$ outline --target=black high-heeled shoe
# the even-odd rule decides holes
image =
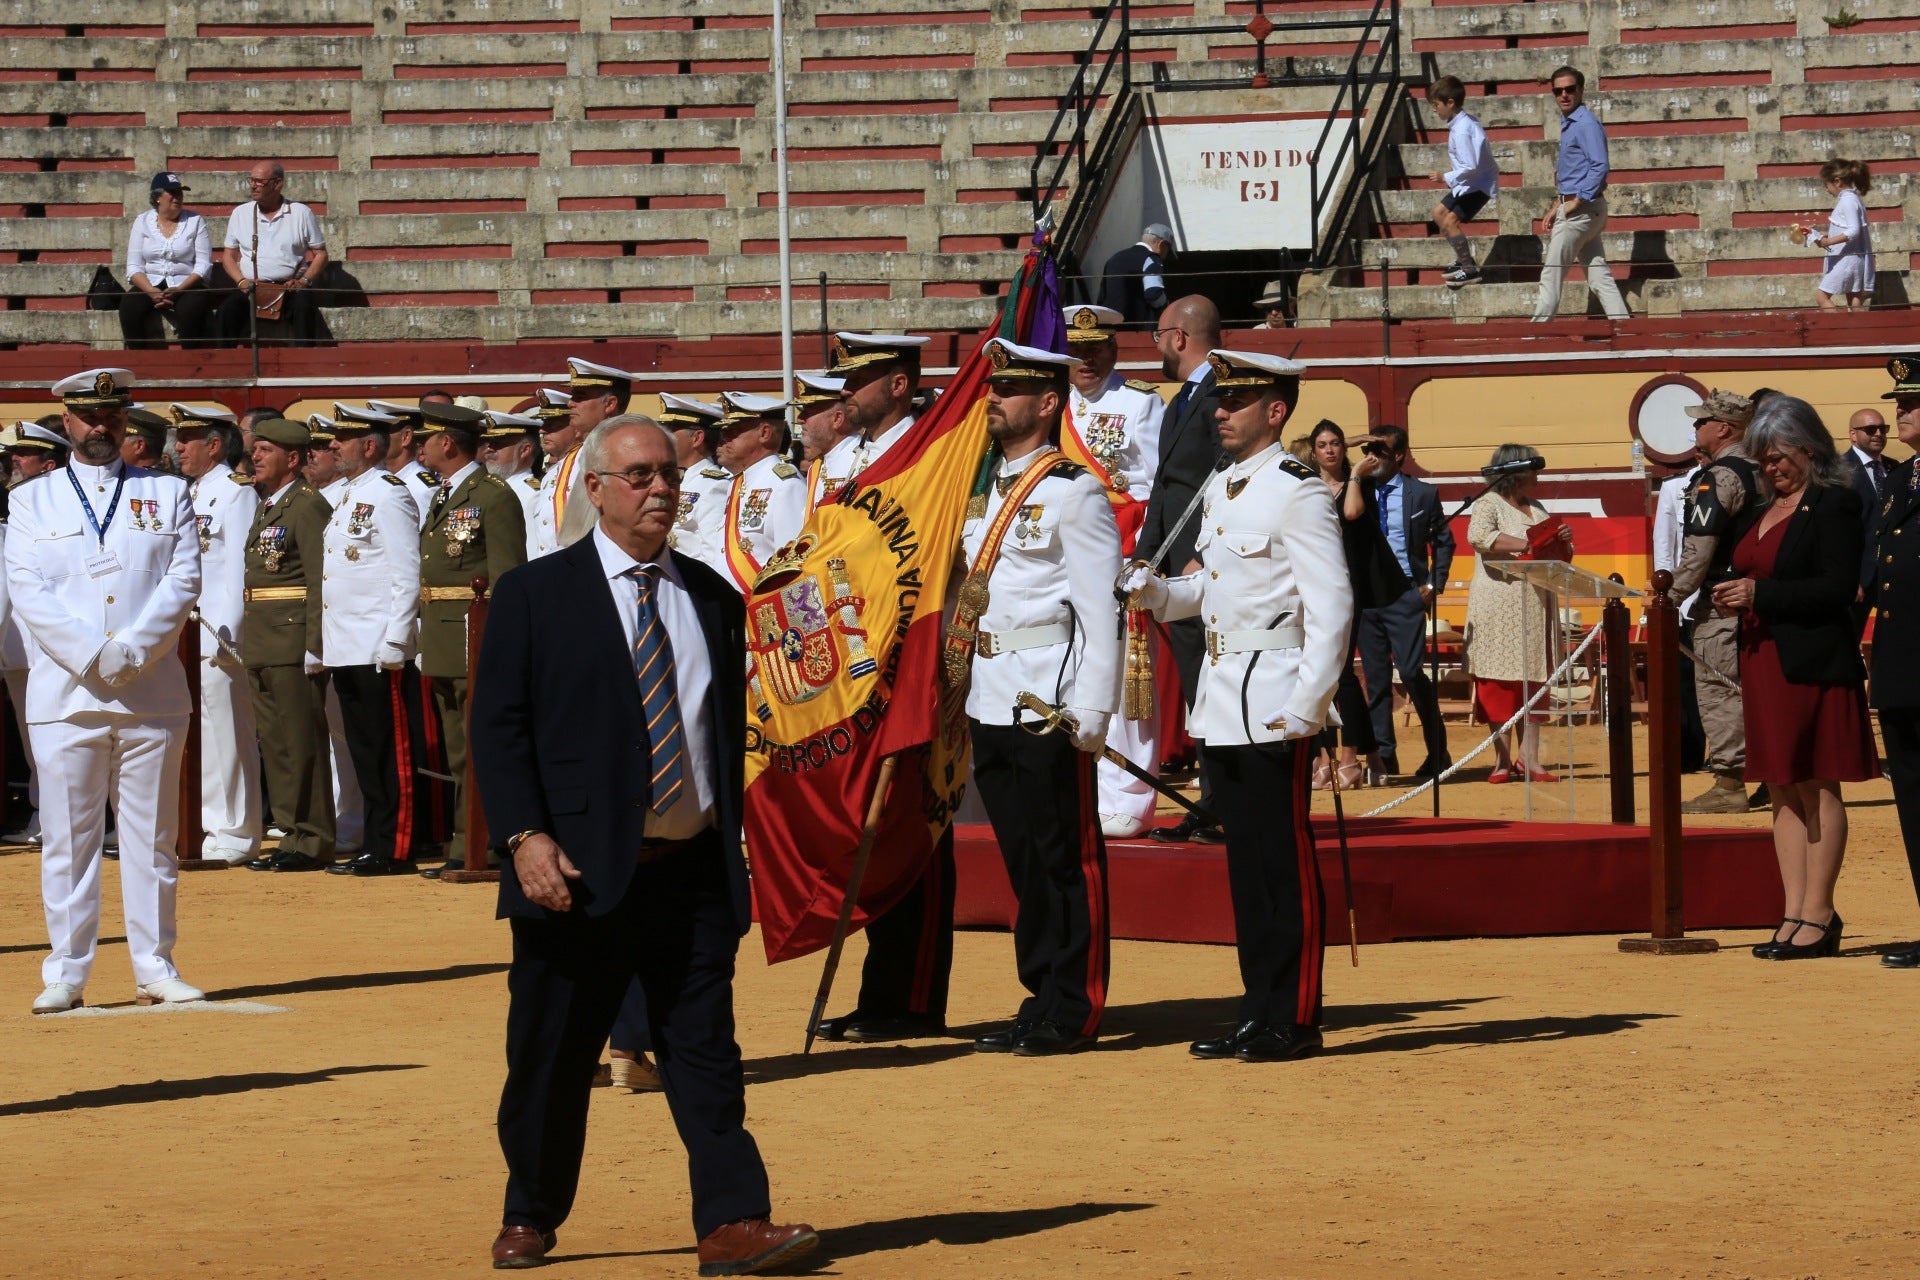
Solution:
[[[1752,954],[1755,958],[1770,959],[1776,958],[1777,952],[1793,935],[1799,925],[1805,922],[1789,917],[1783,919],[1774,936],[1767,941],[1752,947]],[[1779,936],[1779,929],[1793,924],[1794,929],[1789,931],[1784,939]]]
[[[1820,930],[1823,934],[1816,942],[1802,945],[1789,942],[1781,945],[1770,958],[1778,960],[1788,960],[1833,957],[1838,954],[1844,924],[1836,910],[1826,924],[1802,920],[1800,924]]]

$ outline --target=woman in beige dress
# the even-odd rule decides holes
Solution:
[[[1505,574],[1502,562],[1545,558],[1572,559],[1571,531],[1563,525],[1549,550],[1533,551],[1527,530],[1551,517],[1534,495],[1539,480],[1537,470],[1499,476],[1473,506],[1467,538],[1477,557],[1469,594],[1465,635],[1466,666],[1475,683],[1475,712],[1486,724],[1501,725],[1518,711],[1526,696],[1548,679],[1558,630],[1551,593]],[[1514,729],[1521,775],[1540,783],[1559,780],[1538,759],[1538,720],[1530,714]],[[1496,766],[1487,781],[1502,784],[1515,777],[1514,755],[1504,737],[1495,738]],[[1542,457],[1528,445],[1504,444],[1494,452],[1491,468]]]

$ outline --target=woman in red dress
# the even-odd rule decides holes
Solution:
[[[1778,394],[1761,406],[1748,433],[1748,448],[1772,480],[1774,499],[1739,535],[1731,563],[1738,576],[1712,588],[1717,611],[1742,615],[1739,650],[1747,746],[1745,780],[1766,783],[1772,797],[1776,853],[1782,874],[1786,916],[1773,939],[1753,949],[1759,958],[1796,959],[1837,955],[1844,925],[1832,901],[1848,834],[1840,783],[1876,779],[1880,772],[1871,732],[1861,659],[1849,612],[1858,592],[1864,534],[1861,504],[1835,454],[1831,436],[1810,404]]]

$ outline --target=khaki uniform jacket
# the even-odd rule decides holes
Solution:
[[[272,588],[304,588],[303,598],[280,600],[250,600],[245,605],[241,650],[248,668],[303,664],[306,653],[322,656],[322,590],[325,532],[332,513],[330,505],[305,480],[295,479],[274,502],[263,503],[254,515],[246,550],[245,585],[249,592]]]
[[[473,577],[485,575],[490,586],[527,559],[527,538],[522,505],[506,483],[472,463],[455,477],[454,487],[445,502],[430,494],[429,512],[420,534],[420,567],[423,596],[420,614],[421,637],[419,659],[422,673],[430,677],[465,678],[468,673],[466,621]],[[457,598],[434,600],[425,598],[430,592],[457,588]]]

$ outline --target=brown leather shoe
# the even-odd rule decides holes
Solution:
[[[556,1245],[556,1235],[551,1232],[541,1232],[525,1225],[508,1225],[502,1227],[492,1246],[492,1264],[495,1269],[517,1269],[541,1266],[547,1263],[547,1253]]]
[[[766,1271],[798,1259],[812,1252],[819,1243],[818,1235],[806,1224],[776,1225],[765,1219],[743,1219],[719,1227],[698,1243],[699,1273],[702,1277],[742,1275]]]

